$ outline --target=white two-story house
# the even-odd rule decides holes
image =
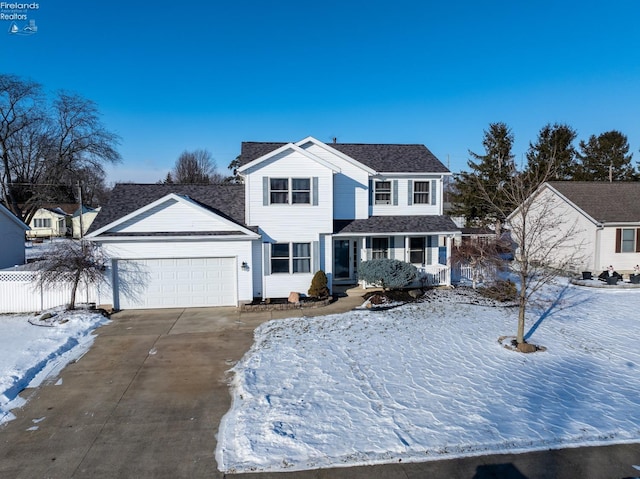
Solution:
[[[449,261],[452,239],[461,233],[451,219],[443,215],[443,178],[451,173],[424,145],[362,144],[324,143],[309,137],[295,143],[242,143],[239,172],[244,179],[244,185],[116,185],[110,202],[97,217],[87,238],[102,244],[112,260],[111,273],[113,302],[117,308],[233,305],[254,299],[285,297],[292,291],[306,293],[315,272],[322,269],[327,274],[330,286],[356,283],[359,262],[374,258],[394,258],[415,264],[430,284],[449,284]],[[130,291],[135,283],[140,291]]]

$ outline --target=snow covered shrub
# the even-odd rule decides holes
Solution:
[[[324,271],[318,270],[314,275],[311,285],[308,291],[308,296],[314,297],[325,298],[329,296],[328,282],[327,277]]]
[[[384,289],[395,289],[405,287],[417,277],[417,268],[411,264],[399,260],[391,259],[375,259],[360,263],[358,273],[359,280],[372,284],[381,286]]]

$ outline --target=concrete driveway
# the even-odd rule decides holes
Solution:
[[[94,345],[84,357],[65,368],[58,379],[21,395],[30,399],[25,407],[16,411],[17,419],[0,428],[0,478],[216,478],[241,476],[220,474],[215,461],[216,434],[220,420],[230,406],[227,371],[250,348],[254,327],[269,319],[296,315],[300,312],[240,313],[236,308],[204,308],[163,310],[125,311],[114,315],[111,323],[100,328]],[[319,478],[420,478],[424,477],[475,478],[503,477],[512,478],[618,478],[634,476],[633,464],[640,464],[640,445],[627,445],[595,448],[580,448],[519,455],[493,456],[416,464],[403,464],[284,473],[241,475],[252,479],[284,477]],[[356,298],[342,298],[326,308],[305,311],[306,316],[348,311],[361,301]]]

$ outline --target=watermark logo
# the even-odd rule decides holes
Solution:
[[[40,4],[35,2],[29,3],[0,2],[0,21],[5,21],[9,23],[8,33],[12,35],[31,35],[36,33],[38,29],[35,18],[33,18],[34,13],[40,9]]]

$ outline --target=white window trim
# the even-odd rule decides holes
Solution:
[[[309,206],[313,204],[313,177],[285,177],[275,176],[273,177],[269,177],[268,183],[269,191],[268,193],[269,205],[298,205]],[[272,190],[272,180],[287,180],[287,190]],[[293,180],[307,180],[309,184],[309,190],[293,189]],[[294,202],[293,197],[294,192],[307,193],[308,195],[308,202]],[[287,202],[272,202],[272,193],[284,193],[287,193]]]
[[[277,243],[272,243],[269,252],[270,257],[269,260],[270,274],[277,275],[310,274],[313,266],[313,242],[279,242]],[[280,271],[274,271],[273,265],[274,257],[276,261],[285,262],[285,256],[273,257],[273,249],[274,245],[288,245],[288,255],[287,259],[288,265],[288,272]],[[307,244],[309,248],[309,256],[294,256],[294,244]],[[309,271],[294,271],[294,260],[308,260],[309,264]]]
[[[412,186],[413,191],[412,192],[412,201],[413,205],[431,205],[431,180],[414,180]],[[427,191],[416,191],[416,183],[423,183],[427,185]],[[426,201],[422,201],[420,202],[416,201],[416,195],[426,195]]]
[[[371,240],[371,259],[387,259],[389,258],[390,250],[390,238],[388,237],[372,237]],[[382,250],[376,250],[374,247],[374,241],[377,240],[386,240],[386,248]],[[385,254],[384,257],[377,258],[374,256],[376,252],[377,251],[384,251]]]
[[[373,182],[374,190],[374,205],[391,205],[393,201],[393,196],[392,198],[393,190],[393,185],[391,180],[376,180]],[[389,185],[388,190],[379,191],[378,187],[382,183],[386,183]],[[387,200],[380,200],[379,202],[377,195],[380,194],[388,195],[389,199]]]

